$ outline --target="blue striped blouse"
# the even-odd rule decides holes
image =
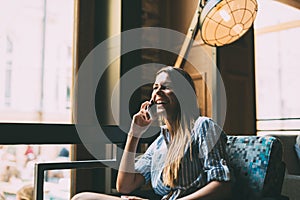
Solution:
[[[144,176],[146,183],[151,181],[154,192],[159,195],[164,196],[163,198],[172,200],[178,197],[187,195],[201,188],[213,180],[222,181],[230,181],[230,171],[227,163],[226,144],[226,135],[218,125],[212,120],[206,117],[199,117],[196,121],[192,133],[192,160],[190,156],[190,146],[186,151],[182,160],[179,172],[178,184],[175,188],[171,188],[163,184],[162,174],[168,149],[169,134],[165,127],[161,127],[161,133],[158,137],[149,147],[143,156],[140,157],[135,164],[136,171]]]

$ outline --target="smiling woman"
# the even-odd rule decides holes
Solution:
[[[221,128],[211,119],[200,115],[199,109],[197,109],[197,99],[195,93],[194,82],[188,73],[182,69],[169,66],[161,68],[156,75],[152,93],[151,100],[144,101],[141,105],[139,111],[133,116],[118,171],[116,185],[120,198],[112,196],[90,192],[79,193],[72,198],[73,200],[94,199],[102,200],[113,199],[145,199],[143,198],[172,200],[177,199],[228,199],[231,195],[231,169],[227,163],[229,162],[225,148],[226,144],[226,135]],[[157,137],[141,157],[136,158],[136,153],[140,140],[148,130],[157,120],[161,121],[160,131]],[[139,197],[139,195],[135,196],[137,189],[150,182],[155,196],[148,197],[149,192]],[[149,113],[148,108],[151,104],[155,104],[156,113],[157,117],[149,118]],[[126,196],[119,194],[130,194]]]

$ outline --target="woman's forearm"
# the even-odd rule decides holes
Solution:
[[[120,165],[118,173],[117,181],[116,185],[117,189],[120,193],[129,193],[138,188],[143,182],[143,177],[135,172],[135,166],[134,168],[135,160],[135,156],[139,138],[134,137],[133,134],[129,133],[127,139],[123,154]]]
[[[146,109],[150,102],[148,101],[142,104],[139,112],[134,115],[131,124],[123,154],[119,168],[116,186],[118,191],[121,193],[129,193],[141,186],[145,181],[144,177],[140,174],[135,172],[135,157],[138,144],[139,140],[144,132],[148,129],[152,121],[152,120],[147,117],[148,112]]]

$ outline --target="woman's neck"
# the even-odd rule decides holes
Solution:
[[[175,133],[178,128],[177,126],[178,126],[176,122],[176,120],[166,120],[166,123],[165,121],[168,130],[170,134],[171,138],[173,137]]]

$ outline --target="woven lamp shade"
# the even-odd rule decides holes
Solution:
[[[252,25],[255,19],[257,12],[257,4],[256,0],[209,0],[204,7],[201,13],[200,18],[200,22],[201,36],[203,41],[207,44],[211,46],[222,46],[233,42],[240,38]]]

